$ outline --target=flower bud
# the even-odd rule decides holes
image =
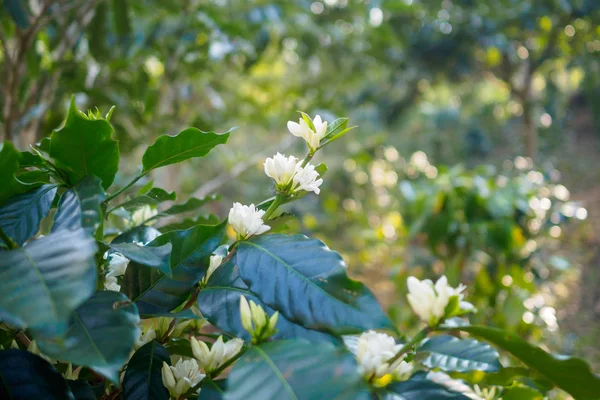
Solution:
[[[252,338],[252,343],[259,343],[274,335],[278,331],[275,328],[278,318],[279,313],[275,312],[271,317],[266,313],[262,307],[251,300],[248,302],[244,296],[240,296],[240,315],[242,324],[245,330],[249,332]]]
[[[317,151],[321,140],[325,137],[327,130],[327,121],[322,121],[321,117],[318,115],[312,120],[312,124],[314,127],[314,131],[304,118],[300,118],[299,122],[288,121],[287,126],[289,131],[295,136],[303,138],[308,145],[311,152]]]
[[[236,338],[224,342],[222,336],[219,336],[210,349],[205,342],[199,341],[194,337],[190,339],[193,355],[198,361],[200,367],[207,373],[211,373],[218,369],[236,355],[237,355],[242,348],[244,343],[243,340]]]

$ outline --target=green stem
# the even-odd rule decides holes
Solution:
[[[309,152],[305,157],[301,166],[302,166],[302,168],[306,166],[312,159],[315,153],[316,152],[309,151]]]
[[[145,176],[145,172],[141,172],[131,181],[123,187],[114,193],[109,195],[104,201],[105,204],[109,202],[116,197],[128,189],[144,176]]]
[[[14,249],[18,248],[18,246],[0,227],[0,238],[6,245],[9,249]]]
[[[282,194],[278,194],[273,201],[263,216],[263,221],[266,221],[276,210],[283,202],[285,198]]]
[[[391,358],[386,362],[391,365],[403,356],[407,352],[416,344],[420,342],[427,337],[428,333],[431,332],[431,328],[428,326],[423,329],[408,342]]]

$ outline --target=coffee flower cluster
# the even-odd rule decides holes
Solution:
[[[287,156],[279,153],[265,160],[263,166],[266,175],[274,180],[278,195],[285,198],[295,196],[302,192],[309,192],[320,193],[320,187],[323,182],[315,166],[307,162],[319,148],[320,142],[326,135],[328,124],[317,115],[309,124],[303,117],[298,122],[288,121],[288,128],[293,135],[302,138],[307,142],[309,149],[309,155],[304,161],[292,156]],[[229,222],[240,240],[246,239],[252,236],[261,234],[269,230],[270,226],[264,223],[266,211],[260,209],[253,204],[248,206],[235,202],[229,213]]]
[[[402,344],[397,344],[394,338],[386,334],[373,331],[368,331],[361,334],[358,339],[355,355],[359,365],[360,370],[364,377],[375,386],[382,387],[393,381],[405,380],[409,377],[413,369],[412,365],[404,360],[403,356],[389,364],[388,360],[392,359],[402,347]]]

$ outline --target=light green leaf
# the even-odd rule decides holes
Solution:
[[[147,148],[142,160],[143,166],[143,173],[147,173],[148,171],[168,165],[181,162],[191,158],[205,157],[216,145],[227,143],[231,130],[225,133],[221,134],[213,132],[204,132],[196,128],[188,128],[174,136],[164,135],[160,136],[152,145]]]
[[[49,150],[50,157],[54,159],[57,166],[66,171],[72,185],[76,184],[85,177],[89,175],[94,175],[100,178],[105,189],[111,185],[118,169],[119,159],[119,151],[118,142],[112,138],[113,128],[107,120],[87,115],[77,110],[73,99],[70,105],[66,119],[62,127],[54,131],[50,137]]]

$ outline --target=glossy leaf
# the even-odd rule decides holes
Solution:
[[[57,212],[54,218],[54,224],[51,231],[57,231],[63,229],[68,229],[72,230],[81,228],[89,234],[93,236],[100,225],[102,220],[101,204],[105,197],[105,192],[101,185],[101,179],[90,176],[85,178],[73,188],[63,193],[60,199]]]
[[[161,232],[155,228],[148,226],[141,225],[143,226],[138,226],[120,234],[112,240],[111,244],[126,243],[131,243],[136,242],[141,243],[145,245],[149,243],[161,235]]]
[[[223,400],[227,383],[228,382],[224,379],[214,381],[208,378],[204,378],[198,400]]]
[[[427,378],[425,373],[420,372],[415,374],[409,379],[405,381],[391,384],[386,389],[390,392],[400,396],[399,400],[469,400],[469,397],[465,396],[464,394],[453,391],[438,383],[432,381]]]
[[[53,342],[39,342],[40,349],[51,357],[89,367],[116,383],[119,383],[119,371],[128,359],[131,351],[140,335],[139,316],[136,305],[129,302],[126,296],[120,293],[111,291],[98,291],[75,311],[72,316],[64,344]]]
[[[77,110],[73,99],[70,105],[66,119],[62,127],[54,131],[50,137],[49,150],[50,157],[54,159],[57,166],[66,171],[72,185],[76,184],[86,176],[91,175],[98,176],[102,180],[102,184],[105,190],[111,185],[118,169],[119,159],[119,151],[118,142],[112,138],[114,130],[108,120],[93,116],[89,116]]]
[[[19,153],[11,142],[5,141],[0,152],[0,181],[3,185],[0,185],[0,206],[6,200],[15,194],[16,194],[12,189],[13,185],[15,181],[14,177],[19,169]]]
[[[216,200],[221,197],[217,195],[210,195],[200,198],[192,197],[188,199],[185,203],[180,204],[176,204],[165,210],[158,213],[153,219],[158,218],[164,216],[168,216],[180,214],[188,212],[195,211],[203,206],[207,203]]]
[[[313,343],[301,340],[293,341],[277,341],[251,347],[247,352],[234,366],[229,375],[225,400],[260,400],[267,399],[290,400],[333,399],[346,400],[368,400],[371,394],[359,372],[353,356],[349,353],[328,343]]]
[[[138,349],[129,360],[123,382],[123,394],[125,399],[130,400],[169,400],[169,393],[163,384],[161,370],[164,361],[171,366],[170,355],[164,347],[157,341],[153,340]]]
[[[218,134],[214,132],[204,132],[196,128],[188,128],[174,136],[164,135],[160,136],[154,143],[146,149],[142,159],[143,167],[143,173],[163,166],[181,162],[191,158],[204,157],[217,145],[226,143],[229,137],[229,131],[222,134]]]
[[[152,188],[146,193],[138,195],[122,204],[119,206],[130,212],[140,208],[147,205],[152,206],[156,206],[163,202],[168,201],[174,201],[176,198],[176,193],[174,192],[169,193],[163,189],[159,188]]]
[[[485,340],[506,351],[559,387],[578,399],[589,400],[596,399],[600,389],[600,378],[591,372],[589,365],[583,360],[576,358],[554,356],[535,346],[528,343],[515,334],[498,329],[479,326],[464,326],[449,328],[466,332]]]
[[[209,279],[206,286],[198,294],[198,306],[202,315],[221,330],[247,341],[251,338],[241,324],[239,308],[240,296],[245,296],[247,300],[252,300],[256,303],[261,305],[270,316],[276,311],[261,302],[257,296],[250,291],[239,275],[238,268],[230,261],[218,268]],[[338,342],[336,338],[328,333],[306,328],[299,324],[289,320],[281,314],[276,325],[278,331],[272,338],[277,339],[286,339],[301,338],[316,342]]]
[[[170,262],[172,277],[168,277],[159,271],[131,262],[128,267],[124,276],[121,291],[125,293],[138,305],[141,315],[147,316],[171,311],[185,301],[195,286],[204,275],[208,267],[209,257],[212,253],[221,243],[225,228],[225,223],[219,225],[211,226],[199,225],[183,231],[173,231],[158,237],[147,246],[161,246],[171,242],[172,248]]]
[[[108,245],[112,250],[117,251],[130,260],[138,264],[148,267],[155,268],[168,276],[171,276],[171,270],[169,262],[169,259],[172,248],[171,243],[167,243],[161,246],[142,246],[132,243],[120,243],[116,244],[112,243]]]
[[[301,324],[309,329],[326,330],[338,333],[356,333],[371,329],[393,329],[393,326],[370,290],[362,283],[349,279],[346,274],[346,267],[340,255],[326,247],[323,242],[300,235],[291,236],[278,234],[260,236],[239,243],[235,258],[241,277],[248,286],[264,303],[277,310],[284,316]]]
[[[4,252],[0,258],[0,312],[6,312],[14,318],[8,322],[20,327],[28,327],[36,335],[52,337],[65,334],[72,311],[85,301],[94,291],[96,283],[96,271],[93,259],[96,248],[95,242],[82,231],[64,231],[53,233],[46,237],[32,241],[26,247]]]
[[[19,245],[21,245],[37,233],[39,229],[41,220],[46,217],[52,205],[57,189],[57,185],[43,185],[36,189],[10,198],[4,205],[0,207],[0,226],[5,233]]]
[[[445,371],[455,371],[460,372],[475,371],[482,371],[491,372],[498,371],[501,367],[499,360],[499,355],[497,351],[487,344],[473,339],[460,339],[453,336],[441,335],[432,337],[423,342],[417,349],[417,355],[425,355],[425,357],[421,362],[426,366],[430,368],[439,368]]]
[[[23,350],[13,349],[0,351],[0,398],[9,400],[33,399],[56,400],[73,400],[75,399],[66,381],[58,371],[48,362],[35,354]]]
[[[191,228],[197,225],[214,225],[220,223],[220,218],[213,214],[204,214],[206,215],[201,215],[194,219],[190,219],[188,218],[175,222],[162,226],[158,229],[163,233],[166,233],[177,230],[186,230]]]

